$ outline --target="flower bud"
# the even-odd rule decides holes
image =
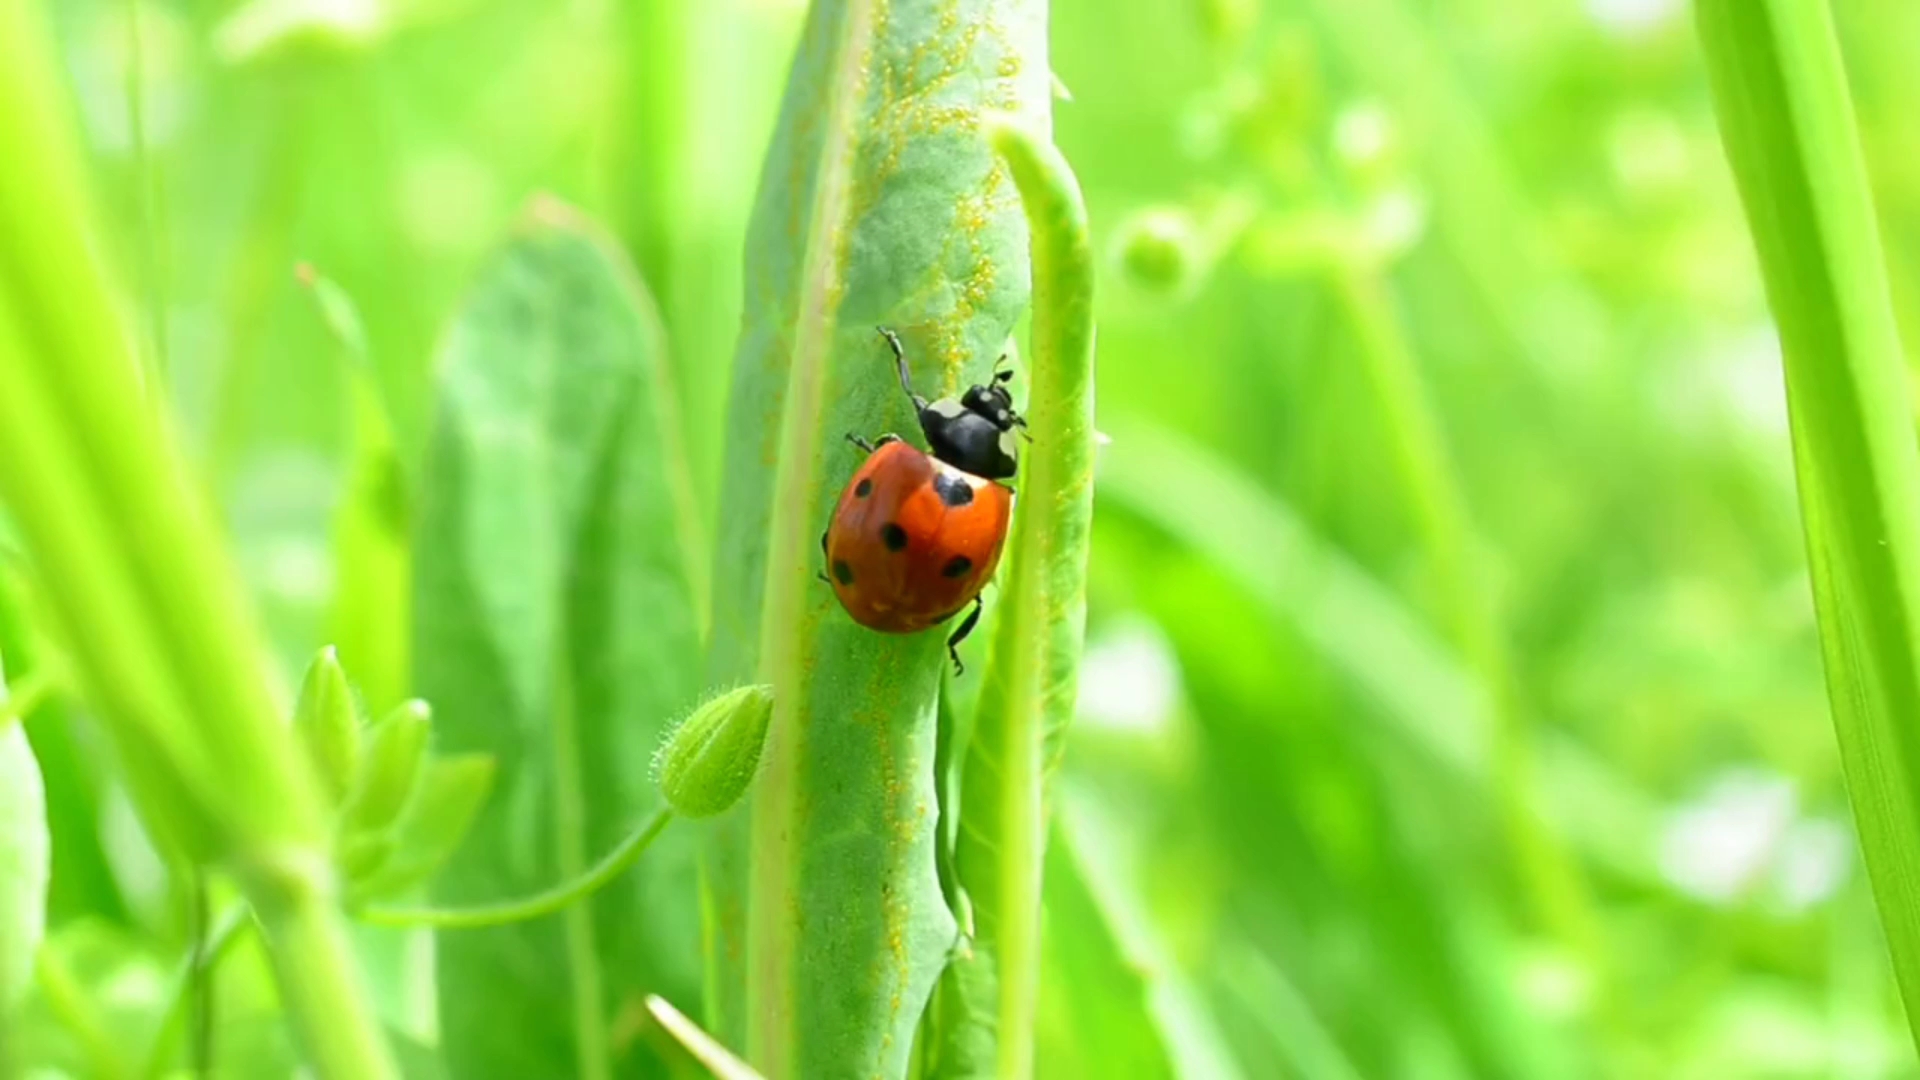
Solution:
[[[332,645],[319,650],[309,666],[301,686],[294,714],[294,727],[305,747],[310,761],[330,797],[336,804],[345,796],[358,767],[361,748],[358,718],[347,679]]]
[[[399,705],[375,726],[372,741],[345,813],[347,833],[379,831],[387,827],[398,817],[417,787],[425,759],[432,718],[426,703],[415,699]]]
[[[654,776],[670,808],[687,817],[696,818],[718,815],[733,806],[746,791],[758,767],[770,721],[773,702],[772,686],[749,685],[718,694],[700,705],[668,735],[654,758]]]

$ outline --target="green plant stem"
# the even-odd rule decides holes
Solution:
[[[330,880],[330,868],[316,864],[310,872],[274,872],[269,883],[256,882],[249,894],[265,901],[255,903],[289,1015],[306,1048],[310,1065],[318,1076],[330,1078],[397,1078],[380,1028],[368,1011],[352,945],[340,920],[332,890],[320,884]]]
[[[0,155],[15,166],[0,171],[0,486],[56,616],[74,644],[72,672],[114,743],[144,822],[165,847],[197,864],[234,866],[269,930],[284,1000],[316,1073],[327,1080],[382,1080],[395,1074],[339,921],[326,849],[328,829],[318,785],[274,698],[258,624],[205,492],[185,461],[166,415],[146,395],[112,268],[104,259],[82,150],[49,27],[39,4],[0,4]]]
[[[368,907],[357,914],[358,919],[369,924],[396,927],[426,927],[438,929],[465,929],[491,927],[542,917],[564,909],[604,888],[634,863],[672,820],[672,810],[661,808],[590,869],[575,878],[530,897],[487,905],[458,908],[423,907],[419,908]]]
[[[992,122],[987,131],[1021,195],[1030,230],[1033,289],[1031,392],[1026,415],[1033,442],[1019,479],[1020,505],[1010,538],[999,620],[965,773],[958,871],[974,903],[978,942],[995,966],[996,1072],[1006,1080],[1032,1076],[1040,965],[1040,901],[1047,830],[1046,777],[1051,763],[1048,742],[1065,729],[1075,700],[1084,633],[1086,564],[1092,501],[1093,419],[1093,259],[1084,204],[1072,170],[1051,142],[1010,123]]]
[[[152,1080],[158,1080],[168,1074],[174,1049],[188,1015],[193,989],[198,981],[210,978],[220,963],[243,938],[242,932],[253,925],[250,908],[245,903],[235,903],[225,910],[204,941],[197,944],[181,962],[170,988],[167,1007],[149,1052],[142,1075]]]
[[[1536,917],[1573,947],[1594,975],[1594,984],[1604,989],[1606,958],[1598,923],[1576,861],[1543,824],[1531,733],[1487,576],[1477,555],[1472,515],[1437,413],[1428,395],[1416,356],[1386,279],[1370,255],[1337,251],[1330,255],[1329,284],[1355,336],[1361,366],[1373,390],[1392,441],[1392,457],[1425,550],[1450,638],[1481,683],[1493,723],[1491,754],[1494,788],[1501,800],[1500,815]]]

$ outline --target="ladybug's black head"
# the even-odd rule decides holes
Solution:
[[[902,385],[917,409],[919,421],[933,456],[956,468],[988,480],[1012,478],[1017,468],[1017,438],[1013,429],[1026,423],[1014,409],[1006,384],[1012,378],[1012,371],[998,371],[988,384],[971,386],[959,398],[944,398],[929,402],[913,392],[903,350],[896,336],[882,328],[895,353]]]

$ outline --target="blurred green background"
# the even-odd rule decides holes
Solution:
[[[1684,0],[1056,0],[1056,138],[1081,177],[1102,255],[1098,410],[1103,433],[1086,661],[1050,861],[1041,1076],[1110,1075],[1149,1039],[1189,1077],[1898,1077],[1919,1075],[1857,856],[1828,716],[1796,512],[1777,350]],[[293,271],[309,262],[357,303],[404,460],[426,437],[432,352],[454,304],[533,193],[552,192],[607,224],[628,248],[662,306],[703,512],[713,514],[747,210],[804,5],[798,0],[257,0],[64,0],[52,7],[121,267],[146,298],[185,439],[212,481],[290,685],[326,634],[339,580],[333,526],[353,445],[351,390],[338,345]],[[29,1011],[30,1064],[91,1076],[85,1024],[143,1043],[190,930],[189,884],[164,874],[109,773],[91,762],[83,716],[35,723],[58,845],[49,957]],[[1920,7],[1886,0],[1836,5],[1902,317],[1920,304],[1920,129],[1911,124]],[[249,953],[222,975],[215,1050],[228,1075],[288,1074],[265,968]],[[425,937],[365,933],[382,1015],[423,1047],[438,1039]]]

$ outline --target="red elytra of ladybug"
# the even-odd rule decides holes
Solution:
[[[883,633],[913,634],[951,620],[971,603],[973,607],[946,643],[957,674],[965,671],[956,648],[976,626],[982,607],[981,592],[997,568],[1009,528],[1014,491],[1002,481],[1013,477],[1018,463],[1014,429],[1026,426],[1006,388],[1012,371],[998,371],[988,384],[969,387],[961,396],[929,401],[914,392],[905,351],[896,335],[884,327],[878,329],[893,351],[901,386],[913,404],[930,450],[923,451],[889,432],[870,442],[850,433],[846,439],[869,455],[844,488],[821,542],[827,569],[821,573],[846,611],[858,624]]]

